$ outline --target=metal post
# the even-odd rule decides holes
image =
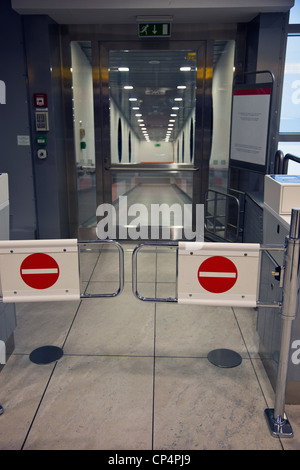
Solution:
[[[274,437],[293,437],[294,433],[285,413],[285,400],[291,338],[292,324],[297,315],[299,299],[300,277],[300,209],[292,209],[290,229],[290,233],[286,241],[286,246],[284,268],[283,301],[281,314],[282,320],[281,345],[277,376],[275,402],[274,409],[266,409],[265,414],[271,433]]]

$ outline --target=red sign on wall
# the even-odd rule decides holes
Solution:
[[[41,93],[35,93],[34,96],[34,106],[39,108],[42,107],[46,107],[48,106],[47,99],[47,94]]]

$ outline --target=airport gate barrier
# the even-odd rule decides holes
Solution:
[[[285,398],[292,324],[297,315],[300,285],[300,209],[293,209],[291,215],[290,233],[284,245],[267,245],[231,243],[181,242],[145,242],[136,246],[132,255],[132,292],[140,301],[158,302],[171,302],[187,304],[255,307],[259,305],[269,307],[278,307],[282,320],[281,347],[278,367],[274,409],[265,409],[265,415],[272,437],[293,437],[294,433],[285,411]],[[1,284],[0,301],[9,303],[62,300],[73,300],[89,298],[114,297],[122,292],[124,285],[124,250],[118,242],[111,240],[95,240],[79,241],[75,239],[65,240],[44,240],[0,241],[0,278]],[[177,248],[177,298],[149,298],[139,295],[137,287],[138,282],[137,261],[138,253],[143,246],[171,246]],[[78,250],[79,245],[89,246],[107,244],[114,245],[119,251],[119,287],[115,292],[96,294],[80,294]],[[284,263],[278,272],[273,272],[283,288],[282,301],[277,303],[265,303],[258,298],[261,252],[270,250],[284,251]],[[0,404],[0,414],[4,411]]]

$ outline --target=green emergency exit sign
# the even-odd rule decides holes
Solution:
[[[138,27],[139,37],[170,37],[171,33],[171,23],[166,22],[154,23],[148,22],[150,23],[139,23]]]

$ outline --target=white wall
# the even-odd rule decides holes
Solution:
[[[132,130],[130,128],[129,123],[125,120],[123,115],[112,99],[110,101],[110,116],[111,138],[111,161],[114,165],[119,163],[118,139],[118,132],[119,120],[121,120],[122,134],[122,158],[121,163],[129,163],[129,148],[128,143],[129,137],[129,133],[131,133],[131,163],[145,163],[149,162],[151,163],[158,162],[156,163],[173,162],[173,144],[170,142],[156,142],[143,140],[139,140]],[[155,145],[159,143],[159,147]]]
[[[159,142],[149,141],[151,142],[141,141],[140,146],[140,153],[139,157],[141,162],[146,163],[155,163],[153,162],[162,163],[166,162],[173,163],[173,144],[170,142],[164,142],[166,141]]]
[[[174,161],[180,163],[189,164],[193,163],[194,156],[195,134],[195,116],[194,111],[187,120],[184,127],[179,134],[174,145]],[[191,156],[190,147],[190,141],[191,125],[193,122],[193,151]],[[178,144],[179,146],[179,152],[178,149]]]
[[[72,71],[73,98],[74,110],[74,134],[76,158],[76,162],[82,165],[86,165],[90,166],[95,164],[94,122],[93,94],[92,68],[90,63],[77,42],[71,42]],[[86,149],[82,150],[79,145],[82,140],[86,143]],[[85,136],[80,139],[80,128],[85,131]]]
[[[232,91],[233,75],[234,57],[235,45],[234,41],[228,41],[223,53],[215,66],[213,73],[212,93],[213,107],[213,127],[212,146],[210,160],[210,168],[217,169],[227,169],[228,165],[229,157],[230,129],[231,121],[231,111]]]
[[[111,136],[110,140],[111,150],[111,163],[115,164],[124,163],[135,163],[138,161],[139,149],[139,141],[122,114],[117,107],[112,99],[110,99],[110,128]],[[118,140],[118,130],[119,120],[121,121],[122,135],[122,159],[119,163]],[[131,162],[129,162],[129,132],[131,135]]]

